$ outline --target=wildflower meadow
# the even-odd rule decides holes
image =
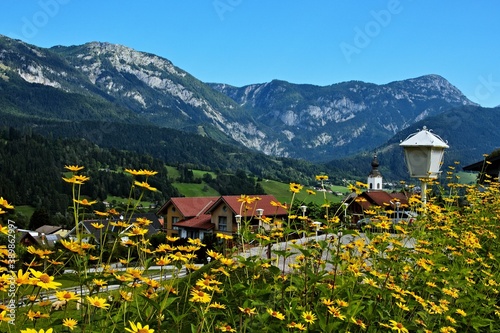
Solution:
[[[500,242],[500,188],[497,180],[487,179],[484,184],[464,185],[457,183],[452,168],[448,173],[448,185],[430,184],[427,203],[423,204],[418,196],[411,196],[406,209],[419,214],[411,224],[401,223],[392,226],[386,207],[373,207],[364,214],[380,221],[361,230],[350,228],[339,216],[341,212],[325,199],[321,224],[311,225],[311,220],[293,209],[297,194],[304,190],[301,184],[290,183],[290,203],[272,202],[273,206],[285,208],[289,214],[285,221],[270,215],[258,217],[263,227],[255,229],[245,219],[235,233],[218,233],[213,246],[209,247],[198,239],[188,239],[180,245],[178,237],[165,237],[160,244],[153,244],[146,234],[146,227],[151,221],[134,217],[145,192],[157,190],[147,182],[156,171],[126,169],[132,180],[126,211],[96,211],[91,208],[95,201],[80,196],[80,189],[90,180],[82,166],[67,166],[62,181],[72,188],[73,198],[71,208],[75,224],[75,235],[63,240],[54,249],[23,246],[14,242],[14,225],[6,218],[14,208],[8,199],[0,198],[0,213],[4,217],[1,231],[6,242],[0,246],[2,265],[0,269],[0,332],[43,333],[84,332],[130,332],[134,333],[187,332],[440,332],[500,332]],[[98,243],[81,228],[80,222],[91,218],[100,231]],[[241,195],[241,211],[253,211],[260,197]],[[23,263],[18,254],[23,251],[29,253],[31,261]],[[199,252],[209,256],[211,260],[200,263]],[[361,191],[363,183],[352,184],[352,191]],[[325,174],[315,177],[320,183],[328,179]],[[107,219],[113,222],[106,224],[100,222]]]

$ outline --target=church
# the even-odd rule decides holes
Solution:
[[[371,170],[367,178],[367,190],[358,195],[354,192],[350,194],[346,201],[349,205],[348,208],[348,212],[352,217],[351,223],[356,224],[357,221],[365,217],[364,211],[375,208],[373,206],[381,207],[385,207],[386,210],[393,210],[395,211],[403,208],[408,205],[408,198],[407,194],[400,192],[388,192],[383,189],[383,177],[378,168],[380,165],[376,154],[375,154],[371,163]]]

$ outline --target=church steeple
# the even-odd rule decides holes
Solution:
[[[376,154],[375,154],[371,163],[372,168],[370,173],[368,176],[368,182],[367,180],[369,190],[382,190],[382,181],[383,179],[381,174],[379,170],[378,171],[379,162]]]

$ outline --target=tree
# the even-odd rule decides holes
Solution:
[[[36,209],[30,219],[30,221],[28,227],[31,230],[35,230],[40,227],[44,225],[49,225],[50,223],[50,216],[48,212],[45,208],[41,207],[43,208]]]

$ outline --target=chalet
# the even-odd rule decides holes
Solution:
[[[40,232],[22,229],[17,229],[16,234],[17,242],[22,245],[27,246],[33,246],[45,248],[53,248],[58,241],[63,237],[57,234],[50,234],[46,235],[46,234]]]
[[[277,202],[276,198],[271,195],[260,195],[258,200],[251,204],[245,204],[240,201],[241,196],[221,196],[207,211],[211,216],[211,223],[215,225],[215,230],[222,233],[233,234],[238,232],[238,224],[236,218],[237,215],[241,216],[242,221],[247,221],[249,225],[255,228],[261,225],[260,218],[263,216],[271,217],[275,220],[283,220],[287,218],[288,212],[284,208],[274,206],[271,202]]]
[[[158,215],[163,217],[163,230],[170,236],[179,236],[183,238],[198,238],[202,239],[206,233],[211,233],[215,226],[211,222],[211,216],[206,213],[207,209],[217,201],[219,197],[174,197],[167,201],[157,212]]]
[[[465,171],[479,172],[478,178],[478,182],[483,183],[486,177],[492,180],[500,180],[500,149],[497,149],[484,159],[478,162],[469,165],[462,168]]]
[[[41,233],[47,235],[58,235],[62,237],[66,237],[64,236],[70,231],[61,226],[45,225],[44,225],[34,230],[36,231],[34,232]]]
[[[383,189],[383,177],[378,169],[379,163],[376,154],[371,163],[372,168],[368,176],[367,182],[368,184],[368,189],[360,194],[352,193],[345,199],[345,203],[348,204],[348,211],[352,218],[351,222],[355,224],[360,219],[365,217],[364,212],[370,209],[374,206],[380,207],[384,207],[389,210],[397,210],[401,207],[405,207],[408,203],[408,198],[406,194],[399,192],[388,192]]]
[[[184,197],[172,198],[161,207],[157,214],[163,216],[164,220],[164,229],[168,235],[177,235],[183,238],[198,238],[202,239],[208,234],[218,232],[232,234],[238,232],[238,224],[236,220],[237,215],[241,216],[242,220],[247,222],[251,225],[257,226],[259,223],[259,212],[262,212],[262,216],[267,215],[274,218],[285,218],[288,214],[286,210],[280,207],[276,207],[271,204],[272,201],[277,202],[276,198],[271,195],[258,196],[261,200],[256,200],[251,204],[246,204],[241,202],[241,196],[199,197],[194,197],[188,198]]]

